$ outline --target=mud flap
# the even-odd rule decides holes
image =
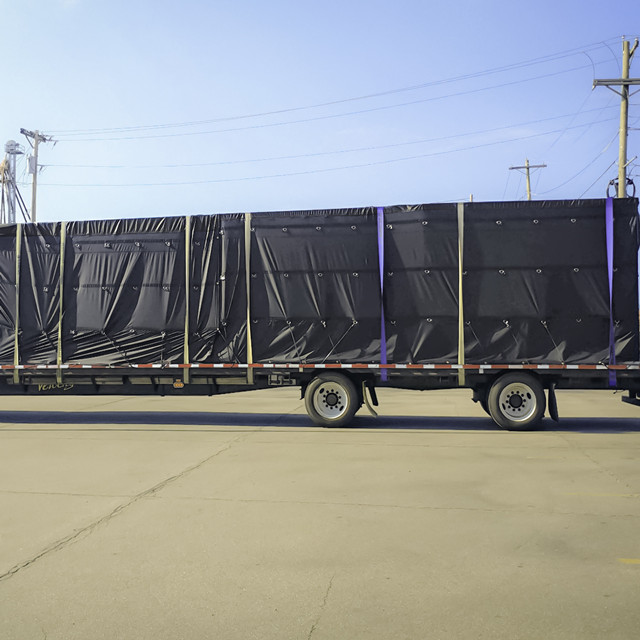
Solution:
[[[550,417],[556,422],[559,422],[559,418],[558,411],[557,401],[555,393],[555,383],[552,382],[548,389],[548,408]]]
[[[373,417],[378,417],[377,413],[372,406],[373,404],[378,405],[378,401],[373,384],[368,384],[367,381],[362,381],[362,397],[367,408]],[[369,399],[369,395],[371,396],[371,400]]]

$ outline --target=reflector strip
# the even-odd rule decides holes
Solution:
[[[640,363],[632,363],[615,365],[591,364],[570,365],[566,364],[467,364],[463,365],[453,364],[395,364],[361,363],[343,364],[339,363],[311,364],[287,363],[185,363],[146,363],[126,365],[102,364],[77,364],[69,363],[59,365],[55,364],[28,364],[20,365],[10,364],[0,365],[0,370],[47,370],[68,369],[101,369],[116,370],[149,369],[291,369],[306,371],[330,369],[360,369],[386,371],[405,371],[410,370],[452,372],[469,371],[481,373],[488,370],[496,371],[509,369],[520,370],[553,371],[640,371]]]

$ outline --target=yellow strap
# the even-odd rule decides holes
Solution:
[[[189,338],[190,316],[191,262],[191,216],[186,216],[185,233],[185,316],[184,339],[184,364],[188,365],[190,361]],[[183,370],[183,379],[184,383],[190,383],[190,369],[186,366]]]
[[[59,306],[58,329],[57,352],[57,380],[58,384],[62,384],[62,371],[61,366],[63,362],[62,340],[63,336],[62,326],[63,322],[64,300],[64,272],[65,258],[66,236],[66,222],[61,222],[60,247],[60,252],[59,259],[60,263],[59,272]]]
[[[253,385],[254,377],[254,372],[250,365],[253,365],[252,339],[251,328],[251,314],[250,310],[251,306],[250,286],[251,276],[250,260],[251,256],[251,213],[245,213],[244,222],[245,258],[246,302],[246,337],[247,363],[249,366],[247,372],[247,382]]]
[[[463,295],[463,264],[464,242],[464,203],[458,203],[457,208],[458,234],[458,257],[459,267],[458,290],[459,319],[458,326],[458,364],[462,366],[465,364],[464,333],[464,318]],[[460,387],[465,386],[465,372],[463,368],[458,369],[458,383]]]
[[[18,366],[20,364],[19,351],[19,333],[20,317],[19,313],[20,307],[20,282],[21,260],[22,232],[22,224],[16,224],[16,260],[15,283],[16,292],[15,299],[15,319],[14,342],[14,367],[13,378],[15,384],[19,384],[20,380]]]

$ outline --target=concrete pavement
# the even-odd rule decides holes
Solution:
[[[325,430],[311,426],[295,389],[281,389],[209,399],[109,398],[4,398],[0,419],[0,639],[291,639],[333,640],[405,638],[637,638],[640,628],[640,412],[609,392],[560,392],[561,424],[545,421],[545,431],[514,434],[497,429],[465,391],[427,392],[381,391],[381,418],[358,417],[352,429]]]

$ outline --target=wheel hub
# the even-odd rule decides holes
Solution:
[[[320,387],[314,397],[314,405],[319,414],[326,418],[337,418],[343,414],[346,409],[347,404],[347,393],[340,383],[331,383]]]
[[[325,396],[325,403],[329,406],[333,407],[334,406],[338,403],[339,399],[336,393],[332,391]]]
[[[528,420],[535,412],[537,407],[535,393],[527,384],[515,382],[506,386],[499,395],[499,406],[502,413],[508,419],[518,422]]]

